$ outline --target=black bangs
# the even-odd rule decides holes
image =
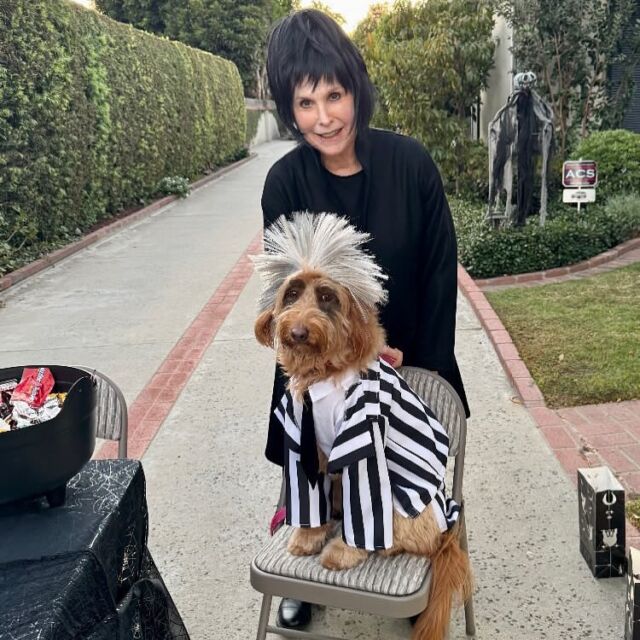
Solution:
[[[276,24],[271,33],[267,47],[267,74],[271,93],[282,121],[292,134],[300,140],[301,134],[296,128],[293,112],[293,98],[296,86],[310,81],[314,89],[320,81],[337,82],[354,97],[356,116],[356,128],[360,132],[367,128],[375,106],[375,91],[369,79],[364,61],[358,50],[335,21],[322,12],[310,8],[292,13]]]

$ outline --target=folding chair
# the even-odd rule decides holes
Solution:
[[[360,611],[396,618],[407,618],[421,613],[427,606],[430,584],[430,562],[426,558],[405,554],[386,558],[372,553],[362,565],[348,570],[333,571],[322,568],[317,556],[299,557],[288,554],[287,543],[292,530],[289,526],[282,526],[253,560],[250,570],[251,585],[263,595],[256,640],[264,640],[269,632],[285,637],[321,640],[345,640],[341,638],[269,625],[272,598],[276,596],[292,598],[326,606]],[[448,432],[450,443],[449,456],[454,458],[452,497],[463,506],[462,492],[466,436],[466,418],[462,403],[451,385],[438,375],[416,367],[404,367],[399,371],[409,385],[432,410]],[[471,636],[475,635],[475,624],[472,598],[465,605],[466,633]],[[462,508],[458,530],[461,546],[466,552],[468,548],[464,512]]]
[[[118,458],[127,458],[128,411],[125,398],[121,390],[110,378],[94,369],[81,367],[95,378],[97,387],[97,402],[96,437],[106,439],[118,441]]]

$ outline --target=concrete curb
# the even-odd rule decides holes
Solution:
[[[22,267],[3,276],[0,280],[0,292],[6,290],[12,286],[54,265],[64,259],[108,236],[113,234],[121,229],[145,218],[167,205],[178,199],[174,194],[160,199],[150,204],[89,233],[78,240],[46,255]],[[247,157],[224,167],[211,174],[199,179],[191,184],[191,190],[194,191],[202,187],[255,158],[257,154],[253,153]]]
[[[636,237],[615,247],[584,261],[564,267],[560,267],[547,270],[526,273],[485,279],[475,279],[475,284],[481,289],[488,287],[510,285],[537,282],[543,283],[553,281],[559,277],[573,274],[603,265],[616,259],[630,251],[640,248],[640,237]]]
[[[555,411],[547,407],[543,395],[521,357],[508,332],[477,283],[472,279],[464,268],[458,264],[458,285],[467,299],[494,347],[503,368],[519,397],[558,460],[574,484],[577,485],[576,468],[591,466],[590,461],[579,451],[579,444],[572,439],[562,425],[562,420]],[[640,532],[627,518],[626,546],[640,544]],[[558,435],[563,436],[562,442],[558,441]],[[634,240],[640,247],[640,238]],[[624,251],[632,250],[634,246]]]

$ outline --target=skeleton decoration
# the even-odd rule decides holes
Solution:
[[[514,91],[489,125],[488,137],[489,145],[489,203],[487,213],[487,220],[494,225],[509,224],[516,226],[524,225],[526,218],[532,211],[532,203],[534,172],[534,154],[542,154],[540,208],[540,224],[544,226],[547,210],[547,174],[553,139],[553,113],[551,107],[533,88],[536,78],[534,72],[518,73],[514,79]],[[517,167],[517,206],[514,214],[512,202],[514,160]],[[500,200],[504,190],[506,194],[505,209],[501,207]]]
[[[369,234],[357,231],[346,219],[330,213],[313,214],[306,212],[295,212],[289,220],[283,215],[266,230],[264,237],[264,253],[251,257],[264,286],[258,304],[259,311],[263,311],[275,305],[277,291],[287,278],[297,272],[305,269],[321,271],[328,277],[348,289],[361,308],[373,308],[386,302],[387,294],[382,284],[387,278],[372,256],[362,248],[369,239]]]

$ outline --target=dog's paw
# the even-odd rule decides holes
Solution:
[[[320,527],[306,528],[296,528],[290,536],[287,547],[288,551],[293,555],[302,556],[318,554],[322,549],[330,532],[330,526],[327,524]]]
[[[321,554],[319,560],[323,567],[332,570],[339,570],[352,568],[362,563],[368,557],[369,551],[348,546],[341,538],[335,538],[326,545]]]

